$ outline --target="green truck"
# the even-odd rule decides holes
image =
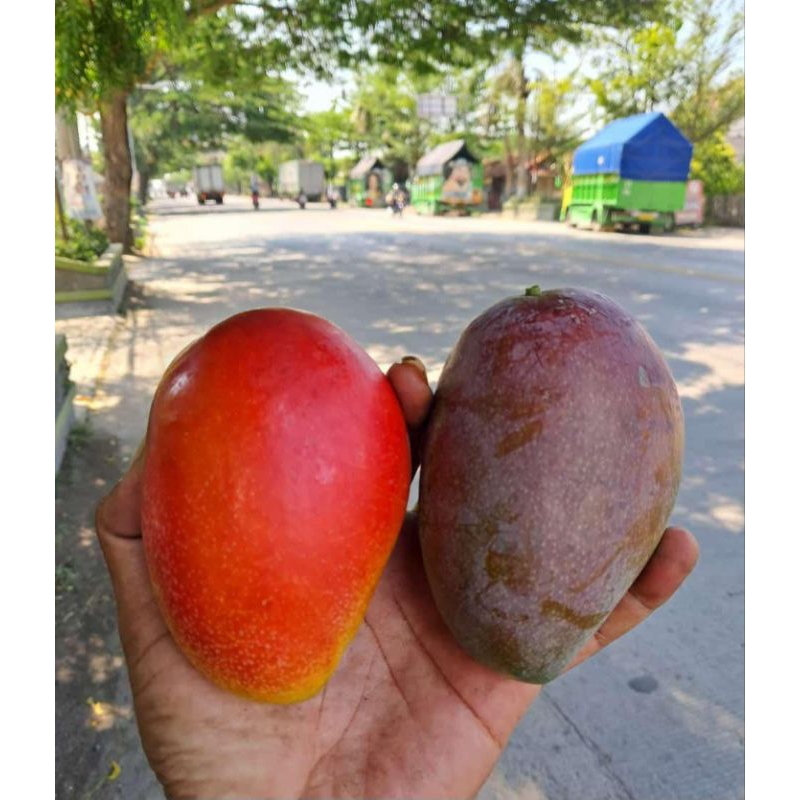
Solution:
[[[348,195],[351,204],[361,207],[376,208],[383,208],[387,205],[385,198],[391,187],[392,179],[392,173],[379,158],[372,156],[366,156],[359,161],[349,174],[348,189]]]
[[[588,227],[595,230],[629,229],[636,228],[642,232],[674,230],[676,222],[675,214],[684,208],[687,182],[692,154],[692,145],[674,124],[661,112],[651,112],[615,120],[578,148],[574,153],[572,177],[563,194],[561,219],[576,227]]]
[[[467,214],[483,208],[483,167],[480,161],[469,151],[464,140],[452,140],[439,145],[422,157],[417,163],[414,177],[411,187],[411,203],[417,212],[423,214],[437,214],[452,213]]]

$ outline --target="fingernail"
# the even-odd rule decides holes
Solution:
[[[427,379],[427,373],[426,368],[423,362],[418,358],[414,356],[404,356],[401,360],[401,364],[408,364],[414,367],[421,373],[422,377]]]

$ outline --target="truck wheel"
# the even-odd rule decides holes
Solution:
[[[215,202],[217,205],[221,205],[223,202],[223,198],[219,197],[217,198],[215,198]]]
[[[198,204],[203,205],[205,204],[205,199],[203,198],[198,198]]]
[[[642,223],[639,225],[639,229],[640,233],[645,234],[649,234],[651,229],[651,225],[648,223]]]

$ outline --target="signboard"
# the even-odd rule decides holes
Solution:
[[[449,119],[455,117],[457,110],[457,101],[455,96],[450,94],[436,93],[422,94],[417,96],[417,107],[418,117],[431,120],[442,119]]]
[[[65,206],[68,214],[77,219],[95,221],[101,219],[102,215],[96,192],[94,176],[91,166],[84,161],[77,159],[67,159],[62,162],[62,182]]]

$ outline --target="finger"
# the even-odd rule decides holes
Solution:
[[[95,518],[97,534],[108,569],[116,599],[121,639],[130,663],[136,663],[138,654],[163,635],[165,627],[157,607],[151,586],[146,563],[140,523],[142,484],[142,473],[145,457],[145,448],[141,445],[128,471],[107,496],[99,504]]]
[[[109,494],[101,500],[96,512],[96,528],[105,535],[129,538],[141,537],[140,521],[141,499],[141,481],[145,450],[143,440],[140,444],[126,473],[113,488]]]
[[[644,621],[651,613],[671,598],[694,568],[699,557],[699,546],[692,533],[680,528],[667,528],[655,552],[628,591],[609,616],[567,669],[573,668]]]
[[[394,389],[399,401],[409,428],[416,429],[422,426],[428,413],[432,400],[432,392],[428,383],[426,370],[422,361],[413,356],[405,356],[401,362],[393,364],[387,372],[387,376]]]
[[[425,423],[432,403],[433,395],[427,379],[427,374],[423,364],[417,357],[407,356],[400,362],[393,364],[387,372],[387,376],[399,400],[408,428],[412,454],[412,477],[419,464],[420,452]]]

